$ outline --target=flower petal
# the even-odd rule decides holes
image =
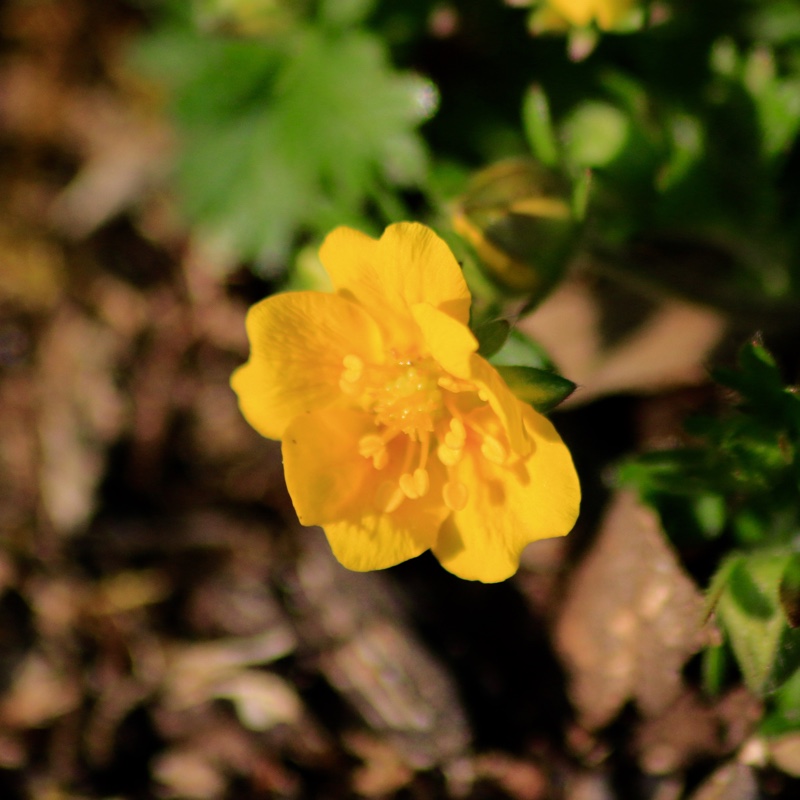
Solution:
[[[397,223],[386,228],[380,240],[375,240],[356,230],[344,227],[337,228],[326,237],[320,250],[320,257],[337,291],[354,298],[366,308],[375,311],[376,319],[381,320],[385,309],[391,318],[408,316],[410,306],[426,301],[465,325],[469,321],[470,294],[458,263],[446,243],[430,229],[418,223]],[[393,318],[387,324],[396,324]]]
[[[445,370],[456,377],[464,379],[468,378],[470,373],[470,357],[478,348],[477,340],[468,327],[428,303],[419,303],[411,306],[411,311],[432,356]]]
[[[523,420],[523,412],[528,406],[522,403],[513,393],[497,371],[481,356],[474,354],[470,361],[470,373],[469,377],[485,394],[490,406],[500,419],[506,431],[511,449],[518,455],[525,456],[531,451],[531,445]]]
[[[286,483],[300,522],[305,525],[319,525],[340,518],[360,497],[374,494],[374,489],[370,489],[370,480],[374,471],[371,461],[358,453],[358,441],[364,435],[374,431],[374,422],[369,414],[354,410],[331,408],[296,417],[287,427],[283,435],[282,451]]]
[[[365,361],[380,362],[383,357],[382,337],[377,324],[361,307],[341,296],[314,292],[294,292],[270,297],[253,306],[248,313],[246,323],[252,352],[249,361],[234,372],[230,383],[238,396],[241,410],[248,422],[265,437],[280,439],[291,419],[335,402],[341,395],[339,381],[342,374],[344,355],[353,354]]]
[[[333,524],[325,524],[324,530],[334,555],[343,566],[353,571],[368,571],[390,567],[419,555],[433,546],[443,521],[449,512],[439,500],[433,502],[427,497],[420,500],[405,502],[392,514],[380,513],[372,509],[366,509],[361,513],[352,512],[349,516]]]
[[[526,429],[535,445],[532,454],[510,467],[497,466],[474,452],[466,453],[454,470],[455,477],[469,488],[469,499],[464,509],[453,513],[444,523],[433,552],[446,569],[462,578],[490,583],[505,580],[517,571],[522,550],[528,543],[539,539],[565,535],[570,531],[577,517],[580,503],[580,485],[568,450],[548,420],[528,407],[523,405],[522,412]]]
[[[442,487],[445,481],[444,469],[432,459],[428,466],[430,484],[427,494],[421,499],[404,501],[391,514],[379,511],[375,504],[380,484],[386,481],[397,484],[403,464],[404,437],[399,437],[389,445],[393,455],[390,463],[384,470],[374,470],[371,460],[358,454],[358,441],[364,435],[375,431],[374,422],[368,414],[339,408],[329,408],[296,418],[286,429],[282,448],[287,487],[301,523],[305,525],[322,525],[335,556],[345,567],[357,571],[383,569],[418,555],[434,545],[439,528],[449,512],[441,501]]]

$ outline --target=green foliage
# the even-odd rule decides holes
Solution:
[[[370,203],[386,221],[406,216],[397,188],[423,185],[427,167],[426,149],[415,129],[430,111],[431,90],[426,80],[392,69],[383,40],[370,32],[347,25],[368,9],[362,3],[325,3],[316,22],[297,21],[278,35],[262,38],[224,38],[205,35],[189,27],[169,27],[157,31],[139,45],[138,60],[152,75],[165,76],[170,85],[173,111],[181,137],[177,179],[188,217],[215,234],[244,258],[285,259],[294,238],[301,232],[323,233],[340,223],[365,224],[364,211]]]
[[[683,543],[721,538],[735,550],[720,566],[709,588],[709,611],[715,612],[749,687],[759,693],[769,693],[785,682],[800,665],[800,631],[795,631],[800,615],[800,504],[800,398],[793,388],[786,388],[773,357],[759,341],[752,341],[741,350],[738,369],[718,370],[714,375],[720,383],[736,392],[736,401],[727,415],[695,419],[687,426],[698,442],[695,447],[653,452],[627,462],[618,470],[619,481],[636,487],[643,498],[659,510],[667,532]],[[705,682],[712,687],[717,683],[710,661]]]

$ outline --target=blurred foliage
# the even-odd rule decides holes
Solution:
[[[800,562],[800,396],[794,387],[785,387],[777,364],[758,339],[742,348],[737,369],[720,369],[713,374],[718,382],[734,392],[735,399],[727,412],[718,416],[693,418],[687,426],[695,446],[647,453],[622,465],[617,475],[620,482],[634,486],[643,498],[660,512],[665,529],[679,545],[696,547],[704,541],[719,540],[725,555],[711,580],[708,595],[708,612],[714,613],[750,689],[759,694],[774,692],[800,669]],[[725,663],[715,647],[708,652],[705,670],[707,687],[715,690],[721,683]]]
[[[137,47],[137,63],[168,88],[171,109],[180,133],[178,185],[186,214],[259,270],[286,270],[302,245],[340,223],[375,232],[399,218],[423,218],[441,230],[447,218],[467,243],[463,256],[486,274],[473,288],[480,300],[502,305],[510,296],[525,297],[530,309],[558,284],[576,258],[588,254],[594,267],[628,281],[648,284],[736,313],[785,325],[795,317],[800,287],[800,10],[789,0],[688,3],[564,0],[533,3],[340,0],[197,0],[191,3],[149,0],[153,28]],[[590,47],[576,48],[574,36],[593,37]],[[545,16],[561,18],[561,25],[533,24]]]
[[[294,3],[198,3],[188,19],[174,16],[139,45],[138,62],[154,76],[165,76],[173,99],[172,109],[182,137],[177,177],[188,216],[215,233],[242,258],[285,259],[297,230],[321,234],[340,223],[361,223],[360,209],[369,200],[386,219],[405,215],[395,187],[419,185],[426,172],[426,149],[414,127],[431,112],[436,97],[428,81],[392,69],[382,39],[354,25],[368,9],[368,3],[321,3],[314,17],[305,17]],[[204,34],[209,19],[253,35],[236,37]]]

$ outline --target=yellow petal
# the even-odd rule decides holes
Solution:
[[[470,294],[458,263],[446,243],[430,229],[418,223],[397,223],[386,228],[380,240],[375,240],[358,231],[344,227],[337,228],[326,237],[320,250],[320,257],[337,291],[354,298],[366,308],[374,310],[377,320],[383,316],[382,309],[391,317],[387,324],[396,324],[396,318],[408,319],[410,306],[426,301],[465,325],[469,319]]]
[[[433,358],[448,372],[456,377],[464,379],[469,377],[471,356],[478,348],[477,340],[468,327],[428,303],[418,303],[410,309],[421,331],[426,344]]]
[[[440,499],[445,477],[443,468],[434,461],[429,462],[427,473],[428,487],[424,498],[413,500],[404,499],[391,514],[378,511],[376,500],[381,484],[387,482],[399,487],[406,437],[399,437],[387,445],[392,452],[391,464],[384,469],[374,470],[371,459],[358,454],[358,442],[365,435],[374,431],[374,422],[367,413],[330,407],[298,418],[287,427],[282,446],[287,487],[301,523],[308,525],[322,525],[335,556],[345,567],[357,571],[383,569],[419,555],[433,545],[442,522],[449,512]]]
[[[500,419],[507,434],[510,446],[515,453],[522,456],[527,455],[531,449],[531,444],[523,422],[523,409],[530,408],[519,401],[499,374],[488,362],[476,353],[471,357],[470,366],[470,378],[485,394],[490,406]]]
[[[358,451],[358,442],[361,437],[374,431],[374,423],[370,415],[359,411],[336,408],[328,408],[294,418],[285,430],[282,445],[282,451],[286,484],[300,522],[305,525],[318,525],[337,519],[361,497],[375,492],[371,481],[373,469],[371,460],[360,455]]]
[[[312,292],[297,292],[277,295],[264,300],[249,309],[246,324],[251,347],[250,360],[233,374],[231,384],[238,396],[241,410],[248,422],[265,437],[280,439],[292,419],[333,403],[342,396],[339,386],[345,355],[355,355],[365,361],[381,361],[383,350],[380,329],[368,313],[354,303],[337,295]]]
[[[466,453],[452,473],[469,490],[469,498],[463,510],[454,512],[444,523],[433,552],[446,569],[462,578],[490,583],[505,580],[517,571],[522,550],[529,542],[567,534],[573,526],[579,511],[580,487],[569,451],[547,419],[526,406],[522,411],[526,428],[535,445],[531,454],[513,467],[504,467],[491,463],[474,451]]]
[[[431,548],[435,541],[447,509],[428,503],[425,512],[407,513],[413,502],[404,502],[399,509],[390,514],[369,510],[359,515],[354,513],[339,522],[324,525],[324,530],[333,554],[342,565],[353,571],[368,571],[387,568],[415,557]],[[413,505],[423,504],[424,500],[416,500]]]

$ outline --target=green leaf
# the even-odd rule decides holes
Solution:
[[[509,322],[503,319],[496,319],[482,324],[478,328],[473,331],[479,343],[478,353],[485,358],[489,358],[497,353],[503,346],[508,338],[511,328]]]
[[[520,366],[498,366],[497,370],[517,397],[521,400],[531,405],[538,411],[543,413],[552,409],[568,397],[576,389],[576,384],[554,373],[536,368]]]
[[[173,89],[173,110],[182,138],[178,169],[179,189],[187,215],[242,257],[283,263],[298,233],[322,234],[337,224],[374,225],[364,217],[369,204],[383,212],[385,223],[407,215],[399,193],[400,187],[424,187],[427,171],[427,151],[416,127],[431,112],[429,81],[391,68],[386,45],[379,37],[356,28],[325,30],[298,23],[283,35],[266,40],[216,39],[185,30],[161,33],[144,43],[139,60],[147,60],[150,72]]]
[[[549,167],[557,167],[559,160],[557,140],[552,123],[548,100],[541,86],[535,85],[528,89],[523,99],[522,114],[524,130],[529,144],[534,155],[540,162]]]
[[[376,0],[321,0],[318,13],[324,21],[342,27],[359,24],[372,12]]]
[[[787,554],[762,552],[739,559],[731,570],[726,584],[720,595],[717,610],[718,617],[729,639],[747,686],[754,692],[762,695],[773,691],[786,681],[800,665],[800,630],[791,630],[786,623],[778,599],[780,580],[789,559]]]
[[[727,669],[727,650],[724,644],[708,646],[703,652],[701,665],[703,690],[708,696],[715,697],[720,694],[723,686]]]
[[[619,157],[624,149],[630,134],[630,122],[625,113],[616,106],[609,103],[594,101],[586,101],[577,107],[564,122],[562,128],[565,139],[566,156],[569,162],[581,168],[597,168],[607,166]]]

